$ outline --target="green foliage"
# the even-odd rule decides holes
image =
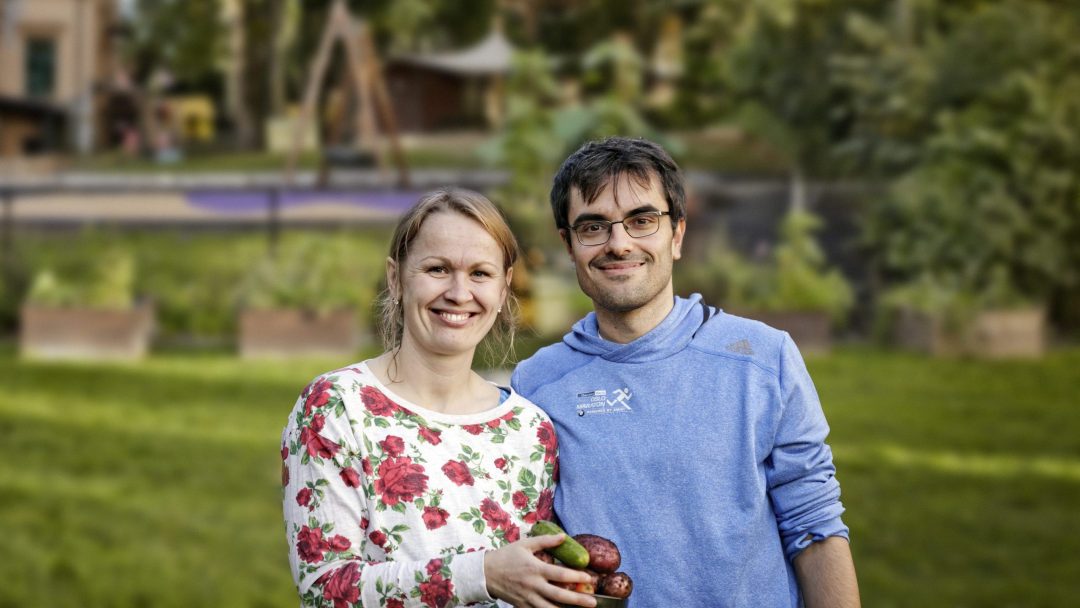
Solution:
[[[36,273],[27,296],[27,302],[37,306],[56,308],[82,308],[120,310],[130,309],[134,303],[135,261],[132,253],[116,248],[110,248],[99,252],[96,256],[70,259],[57,268],[45,267]]]
[[[781,238],[775,252],[775,291],[761,303],[766,309],[779,310],[810,310],[827,312],[836,321],[840,322],[853,305],[853,293],[845,278],[837,269],[827,269],[825,257],[814,236],[821,224],[818,218],[806,212],[791,211],[787,214],[780,227]]]
[[[285,416],[302,387],[318,373],[339,366],[341,361],[249,362],[218,356],[157,357],[135,365],[64,365],[23,362],[5,353],[0,360],[0,440],[12,456],[0,462],[0,533],[11,556],[0,576],[0,605],[65,608],[230,606],[295,607],[298,600],[289,572],[282,519],[278,443]],[[1080,551],[1080,538],[1068,533],[1080,495],[1080,411],[1075,406],[1075,371],[1080,365],[1080,351],[1070,350],[1033,363],[945,361],[871,351],[847,351],[807,361],[827,414],[864,605],[880,606],[1003,605],[1038,607],[1067,606],[1075,599],[1076,579],[1068,556]],[[994,542],[970,542],[981,533]]]
[[[1075,14],[1054,10],[1043,4],[1005,2],[980,9],[959,23],[932,53],[936,59],[935,88],[931,97],[942,105],[932,107],[935,129],[925,138],[919,164],[894,184],[890,196],[874,209],[867,235],[876,248],[882,273],[895,282],[937,286],[947,292],[961,293],[980,308],[1044,302],[1054,293],[1074,289],[1080,282],[1080,158],[1080,52],[1074,42],[1080,34],[1080,21]]]
[[[268,261],[266,235],[259,233],[236,233],[191,235],[180,232],[87,232],[79,235],[27,233],[16,240],[17,254],[29,275],[42,274],[49,268],[56,280],[54,289],[45,284],[40,290],[54,301],[74,300],[63,279],[70,276],[84,282],[94,274],[85,269],[97,266],[118,270],[126,266],[105,263],[110,251],[124,251],[135,261],[132,292],[151,299],[155,305],[161,335],[166,339],[181,336],[224,339],[234,334],[237,309],[245,292],[261,302],[290,302],[316,311],[343,304],[356,309],[362,323],[370,321],[370,305],[382,277],[387,235],[383,228],[369,232],[340,233],[284,231],[278,246],[283,268],[275,275],[273,262]],[[14,309],[27,292],[4,291],[4,308]],[[280,294],[272,295],[275,284]]]
[[[374,242],[350,239],[342,235],[332,236],[312,234],[296,236],[283,242],[280,251],[263,259],[253,267],[241,283],[237,292],[237,299],[241,306],[266,309],[281,308],[298,308],[321,313],[343,309],[357,309],[365,320],[370,320],[370,310],[384,266],[385,254]]]
[[[507,112],[505,122],[500,132],[479,150],[480,157],[488,163],[509,170],[509,182],[497,192],[495,198],[499,200],[524,249],[533,257],[541,257],[559,248],[557,235],[554,230],[548,203],[548,194],[551,178],[564,156],[565,143],[559,135],[555,109],[558,99],[558,87],[552,72],[552,60],[540,50],[516,53],[513,60],[513,68],[507,84]]]
[[[820,219],[806,212],[789,212],[782,221],[780,228],[781,239],[768,263],[749,262],[733,250],[721,239],[714,239],[705,260],[701,263],[680,265],[677,283],[682,290],[700,291],[708,299],[720,302],[726,307],[737,310],[790,311],[816,311],[828,313],[836,323],[842,322],[853,303],[853,294],[850,285],[838,270],[828,268],[824,255],[813,234],[820,228]]]

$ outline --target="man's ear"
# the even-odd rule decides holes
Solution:
[[[396,261],[392,258],[388,256],[385,260],[387,288],[392,300],[393,299],[400,299],[400,295],[398,291],[400,284],[398,280],[398,267]]]
[[[563,228],[565,229],[559,229],[559,234],[568,253],[572,256],[572,247],[570,239],[570,230]]]
[[[676,223],[672,241],[672,256],[673,260],[677,260],[681,259],[681,250],[684,238],[686,227],[686,219],[682,218]]]

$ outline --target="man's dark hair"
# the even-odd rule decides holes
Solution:
[[[615,180],[625,175],[643,187],[647,187],[653,174],[659,179],[670,207],[670,218],[673,225],[686,216],[686,205],[683,176],[678,166],[667,152],[657,144],[641,138],[611,137],[604,140],[586,143],[564,161],[553,180],[550,201],[557,229],[570,229],[568,216],[571,191],[577,188],[586,204],[591,204],[608,185],[615,187]]]

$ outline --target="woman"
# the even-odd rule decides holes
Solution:
[[[512,339],[510,280],[518,251],[514,237],[496,208],[483,195],[460,189],[444,189],[424,195],[397,224],[386,265],[387,289],[381,298],[381,329],[387,351],[377,358],[319,376],[301,393],[282,436],[284,508],[292,569],[304,606],[416,606],[493,605],[496,599],[520,606],[595,605],[593,598],[551,584],[589,582],[588,574],[542,562],[534,553],[561,543],[562,535],[525,538],[531,522],[550,517],[557,466],[556,441],[550,419],[535,406],[510,390],[488,383],[470,369],[476,347],[489,332]]]

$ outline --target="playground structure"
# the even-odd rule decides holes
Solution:
[[[334,0],[308,78],[299,114],[293,125],[293,136],[288,149],[285,171],[285,185],[292,185],[295,174],[300,150],[320,103],[320,93],[329,68],[335,44],[341,42],[345,52],[345,81],[352,85],[344,90],[344,96],[352,99],[334,99],[329,118],[329,141],[323,143],[317,182],[319,186],[327,186],[331,165],[346,163],[367,163],[371,158],[384,174],[388,172],[390,163],[387,156],[392,156],[398,174],[397,187],[409,188],[408,169],[399,138],[395,115],[369,28],[365,22],[353,18],[343,0]],[[355,106],[351,148],[333,148],[330,144],[342,144],[348,132],[347,118],[349,106]],[[380,123],[384,137],[380,137]]]

